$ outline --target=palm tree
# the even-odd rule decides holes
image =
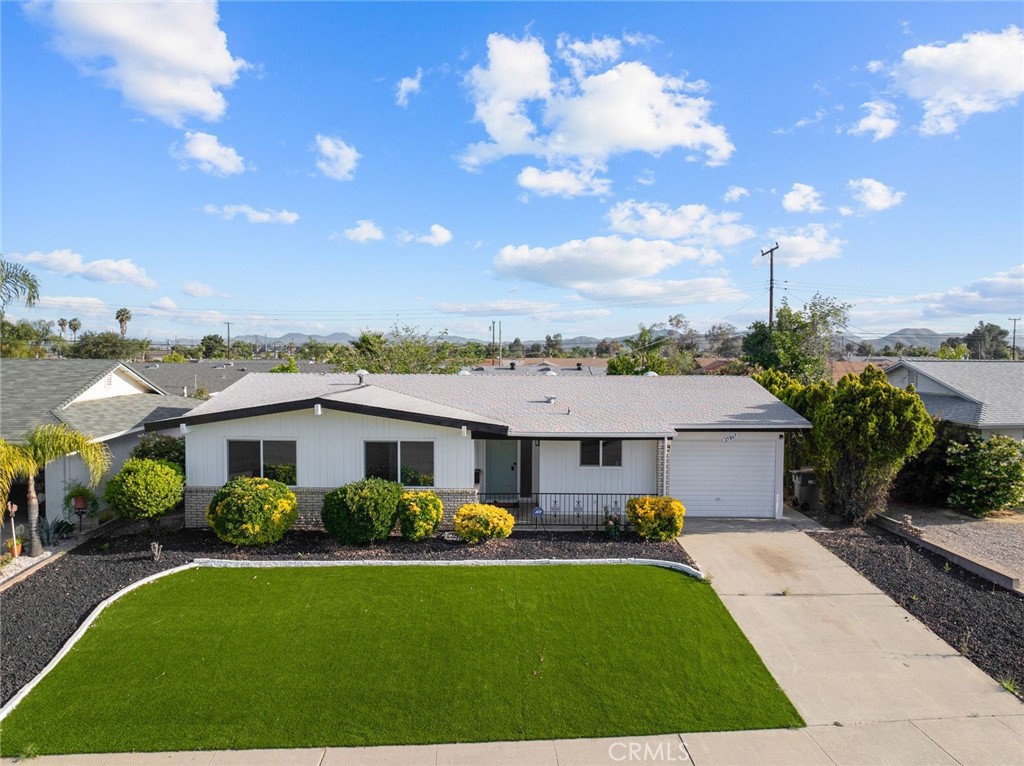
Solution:
[[[14,300],[23,300],[26,307],[32,307],[39,298],[39,285],[35,276],[25,267],[0,258],[0,319],[4,316],[7,305]]]
[[[57,324],[60,330],[61,338],[65,338],[65,334],[68,327],[68,320],[64,318],[60,318],[57,322]]]
[[[119,324],[122,337],[126,336],[128,324],[132,318],[131,312],[126,308],[121,308],[116,311],[115,318]]]
[[[68,326],[71,331],[73,335],[73,341],[77,341],[77,333],[82,325],[80,320],[77,317],[70,320],[69,319]]]
[[[62,423],[39,426],[27,433],[23,444],[12,444],[0,439],[0,489],[6,497],[14,477],[27,479],[28,517],[30,541],[29,556],[33,558],[42,554],[42,546],[38,533],[39,508],[34,479],[49,463],[76,453],[89,472],[91,485],[96,485],[110,466],[112,458],[106,444],[93,442],[92,438]]]

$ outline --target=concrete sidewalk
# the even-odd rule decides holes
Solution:
[[[157,764],[200,766],[369,766],[386,763],[407,766],[589,766],[593,764],[640,764],[753,765],[854,764],[1024,766],[1024,705],[843,562],[799,530],[817,525],[796,513],[781,521],[687,521],[684,543],[768,667],[809,725],[804,729],[687,734],[652,737],[369,748],[323,748],[283,751],[242,751],[43,757],[32,761],[39,766],[147,766]]]

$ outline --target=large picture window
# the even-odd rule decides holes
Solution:
[[[291,486],[297,485],[296,442],[279,440],[228,440],[228,480],[240,477],[261,477],[275,480]]]
[[[404,486],[434,486],[434,443],[411,441],[391,442],[367,441],[365,445],[365,477],[370,478],[382,478],[387,480],[400,482]]]
[[[592,439],[580,441],[580,466],[585,467],[622,467],[622,440],[605,440]]]

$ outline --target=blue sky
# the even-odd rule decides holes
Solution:
[[[43,301],[14,315],[50,319],[79,315],[86,330],[115,329],[114,310],[127,305],[133,314],[131,333],[161,339],[219,332],[272,334],[384,329],[397,322],[483,338],[491,320],[501,320],[505,337],[622,335],[681,311],[699,329],[724,320],[741,327],[766,316],[768,271],[759,251],[777,242],[777,297],[801,305],[817,291],[854,303],[851,330],[867,337],[914,325],[952,333],[1024,313],[1024,11],[1019,3],[991,4],[696,4],[54,3],[2,4],[3,253],[33,269],[42,283]]]

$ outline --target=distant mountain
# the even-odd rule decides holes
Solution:
[[[880,350],[887,345],[893,347],[899,342],[908,347],[923,346],[936,353],[940,346],[950,335],[941,334],[927,328],[905,328],[877,339],[870,341],[876,350]]]
[[[272,348],[276,345],[285,346],[292,344],[300,346],[311,340],[329,344],[344,343],[354,340],[356,336],[343,332],[336,332],[329,335],[311,335],[303,333],[290,333],[277,337],[269,337],[262,335],[243,335],[232,338],[232,342],[241,341],[257,344],[261,346],[266,343]]]

